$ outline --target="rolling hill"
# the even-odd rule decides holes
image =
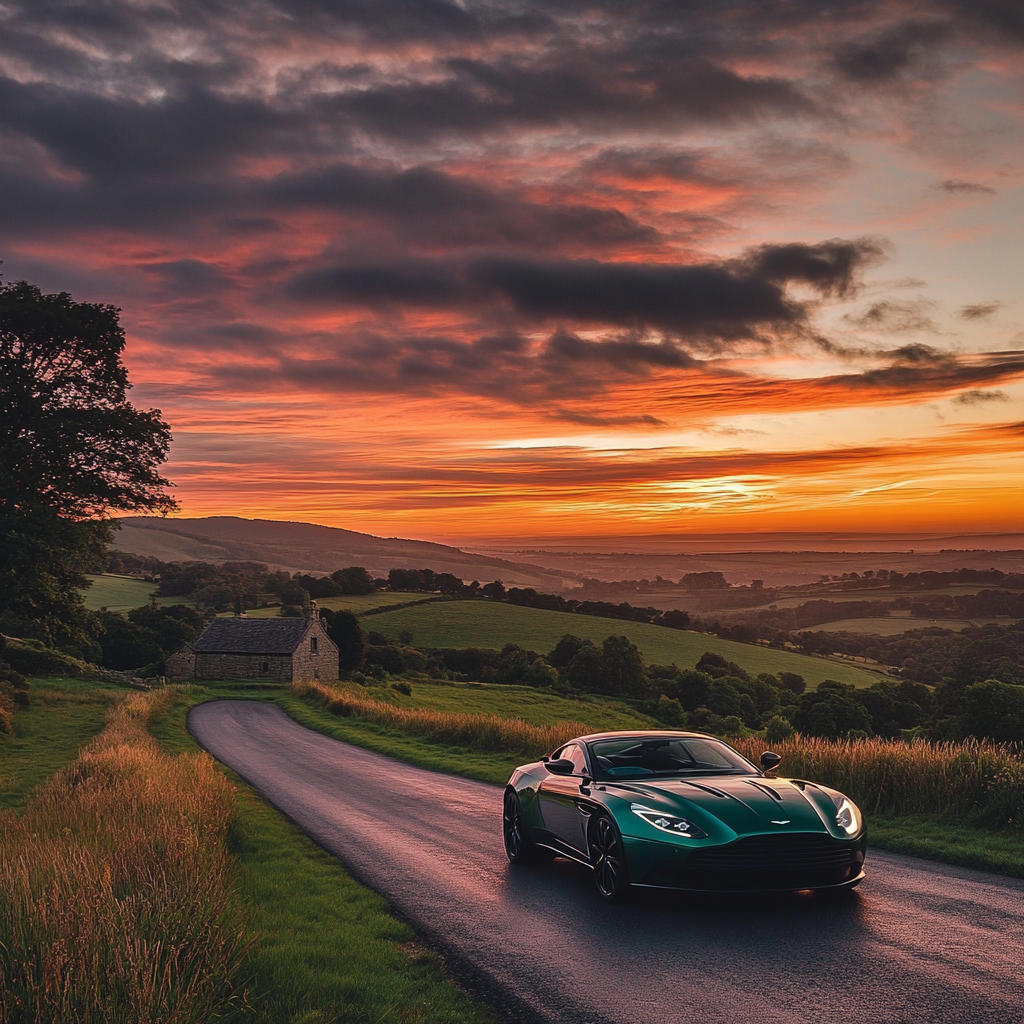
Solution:
[[[453,574],[467,582],[476,579],[483,583],[499,578],[508,584],[558,593],[576,574],[569,572],[551,571],[529,563],[462,551],[457,548],[431,542],[379,537],[352,531],[304,523],[246,519],[228,516],[187,519],[123,517],[114,540],[115,548],[168,561],[200,560],[218,562],[233,560],[266,562],[271,568],[297,572],[329,572],[351,565],[363,566],[375,576],[385,576],[390,568],[429,569]]]
[[[720,654],[752,673],[791,671],[803,676],[811,689],[827,678],[865,688],[885,677],[881,673],[853,664],[722,639],[717,636],[628,621],[529,608],[482,601],[440,601],[379,613],[363,620],[363,628],[376,630],[396,641],[401,631],[413,633],[413,645],[431,647],[476,647],[498,649],[511,642],[543,654],[551,650],[566,632],[599,643],[609,634],[626,635],[642,650],[646,664],[674,664],[692,668],[706,650]]]

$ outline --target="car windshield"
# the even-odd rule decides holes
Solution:
[[[637,778],[654,776],[705,774],[760,775],[753,765],[725,743],[711,738],[699,737],[630,736],[595,741],[590,744],[596,771],[609,778]]]

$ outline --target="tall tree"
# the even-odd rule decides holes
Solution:
[[[81,642],[88,623],[80,593],[89,584],[82,572],[97,560],[112,535],[112,512],[169,512],[177,506],[164,490],[169,484],[156,470],[167,457],[171,433],[158,410],[139,411],[127,400],[128,372],[120,360],[125,341],[116,306],[76,302],[68,293],[46,294],[24,281],[0,286],[0,620],[19,623],[41,638],[64,643]]]

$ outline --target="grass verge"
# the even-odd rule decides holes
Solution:
[[[106,683],[75,680],[62,680],[52,683],[31,679],[32,706],[18,709],[14,715],[14,735],[0,735],[0,809],[22,809],[29,794],[54,774],[77,758],[81,747],[102,731],[108,708],[125,694],[125,690]]]
[[[238,789],[237,822],[232,832],[232,846],[237,858],[237,882],[253,942],[246,959],[249,1010],[242,1019],[260,1024],[383,1024],[486,1024],[493,1017],[447,978],[441,958],[417,942],[414,930],[391,915],[386,901],[350,878],[337,859],[316,846],[231,772],[223,769]],[[175,753],[196,750],[184,724],[189,707],[214,697],[282,698],[286,695],[267,690],[197,689],[196,693],[184,693],[151,722],[151,730],[166,750]],[[287,706],[301,703],[294,698],[282,701]]]
[[[34,707],[18,713],[19,735],[0,738],[8,808],[0,813],[0,1018],[14,1024],[213,1020],[242,1024],[488,1024],[491,1014],[448,979],[441,958],[419,943],[413,930],[391,914],[385,901],[350,878],[335,858],[323,852],[228,771],[197,750],[184,725],[189,707],[215,696],[274,697],[282,694],[232,684],[221,693],[190,685],[142,695],[99,684],[61,679],[33,682]]]
[[[233,792],[208,755],[200,753],[173,758],[162,752],[145,726],[153,708],[174,698],[168,693],[128,695],[110,708],[103,731],[26,801],[24,812],[0,811],[0,979],[0,1019],[18,1024],[70,1024],[98,1020],[111,1024],[164,1021],[200,1024],[236,1005],[240,994],[235,986],[246,942],[228,892],[231,864],[226,841],[233,814]]]

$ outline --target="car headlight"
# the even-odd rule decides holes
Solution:
[[[856,806],[845,797],[837,794],[832,797],[836,810],[835,822],[846,834],[852,836],[859,832],[861,827],[861,815]]]
[[[632,812],[642,819],[660,830],[675,835],[694,839],[707,838],[707,833],[698,826],[687,819],[677,816],[662,813],[639,804],[633,803],[631,807]]]

